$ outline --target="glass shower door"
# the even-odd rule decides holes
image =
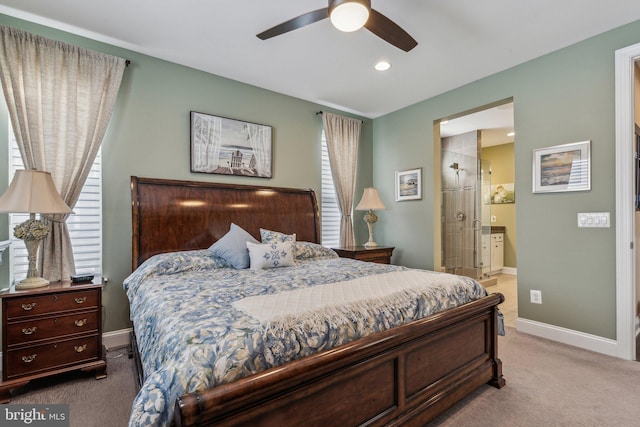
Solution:
[[[490,220],[490,169],[489,162],[479,160],[473,156],[466,156],[458,152],[443,151],[442,155],[443,165],[441,195],[442,227],[442,263],[446,272],[467,276],[478,279],[488,276],[490,268],[490,233],[491,229]]]

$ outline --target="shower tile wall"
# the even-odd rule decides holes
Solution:
[[[441,144],[442,196],[442,260],[446,272],[474,277],[479,277],[482,273],[478,269],[476,259],[478,247],[474,227],[474,220],[476,216],[476,191],[479,191],[478,184],[478,162],[480,142],[480,136],[478,130],[464,134],[442,138]]]

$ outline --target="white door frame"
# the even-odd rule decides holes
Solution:
[[[640,56],[640,43],[615,51],[615,116],[616,216],[616,319],[617,353],[618,357],[629,360],[635,360],[635,308],[636,304],[635,263],[635,209],[633,201],[635,180],[633,152],[634,134],[634,63]]]

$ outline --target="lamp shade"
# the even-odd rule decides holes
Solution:
[[[363,194],[362,198],[358,205],[357,204],[356,210],[384,210],[385,207],[380,198],[378,194],[377,189],[369,187],[371,188],[365,188]]]
[[[353,32],[363,27],[369,18],[370,0],[334,0],[329,2],[329,9],[330,19],[335,28],[344,32]]]
[[[66,214],[73,213],[61,197],[57,190],[49,172],[30,170],[17,170],[12,181],[4,194],[0,198],[0,213],[29,213],[52,214]]]

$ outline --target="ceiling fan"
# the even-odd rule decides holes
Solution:
[[[330,18],[334,26],[342,31],[350,32],[364,27],[382,39],[398,48],[407,52],[417,46],[418,42],[399,26],[382,14],[371,8],[371,0],[328,0],[328,7],[309,12],[275,26],[257,35],[262,41],[297,29],[324,19]]]

